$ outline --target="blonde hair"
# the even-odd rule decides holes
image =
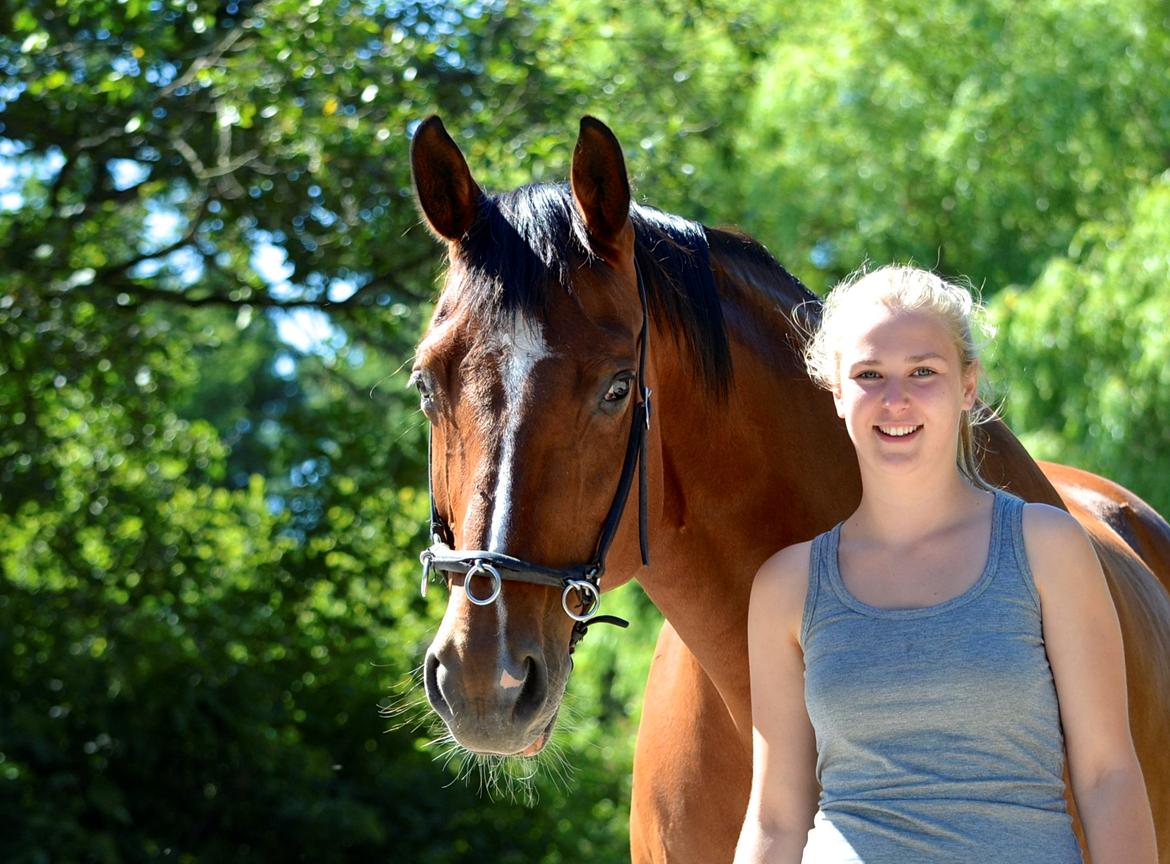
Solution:
[[[979,345],[975,340],[973,327],[982,311],[982,306],[966,286],[949,282],[928,271],[905,265],[889,265],[868,273],[862,270],[851,275],[833,289],[824,301],[819,322],[805,346],[804,358],[808,374],[821,387],[834,391],[839,387],[840,339],[841,324],[861,301],[879,302],[892,311],[926,311],[936,315],[945,322],[952,336],[964,376],[979,362]],[[994,418],[994,413],[982,400],[977,400],[973,409],[963,411],[960,419],[957,466],[962,475],[978,488],[989,489],[994,488],[980,476],[978,466],[978,449],[974,434],[974,427]]]

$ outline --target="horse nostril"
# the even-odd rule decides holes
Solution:
[[[525,676],[523,686],[517,698],[514,708],[514,716],[517,722],[524,724],[528,723],[543,707],[547,697],[547,677],[543,663],[538,663],[533,657],[529,657],[524,660]]]
[[[443,693],[440,685],[439,674],[441,664],[436,654],[428,652],[426,657],[424,671],[424,687],[428,700],[432,707],[446,723],[451,723],[454,713]]]

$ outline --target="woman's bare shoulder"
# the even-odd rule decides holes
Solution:
[[[1023,511],[1023,531],[1028,562],[1038,589],[1043,595],[1048,588],[1059,586],[1063,590],[1071,588],[1084,580],[1095,581],[1102,578],[1100,565],[1088,534],[1074,517],[1061,509],[1041,503],[1027,503]]]
[[[783,548],[768,558],[760,567],[756,574],[751,593],[751,610],[768,610],[770,615],[781,615],[786,620],[799,623],[806,598],[812,541],[807,541]]]
[[[1057,507],[1042,503],[1031,502],[1023,504],[1023,527],[1026,535],[1036,535],[1038,539],[1058,540],[1071,538],[1083,533],[1080,525],[1070,513]]]

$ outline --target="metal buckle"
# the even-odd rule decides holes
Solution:
[[[494,602],[502,592],[502,579],[500,574],[494,566],[482,561],[476,561],[466,574],[463,587],[469,601],[478,606],[487,606]],[[492,590],[486,598],[478,598],[471,590],[471,580],[478,575],[486,575],[492,579]]]
[[[575,621],[584,622],[594,617],[600,609],[600,593],[598,587],[588,580],[568,580],[562,593],[562,607],[566,614]],[[569,606],[569,593],[574,590],[579,591],[583,601],[586,605],[584,613],[576,613]]]
[[[649,431],[651,424],[651,399],[652,389],[648,387],[643,387],[643,401],[645,408],[644,416],[645,428]]]
[[[433,564],[434,554],[429,548],[420,553],[420,561],[423,565],[423,569],[420,586],[420,591],[422,598],[426,599],[429,579]]]

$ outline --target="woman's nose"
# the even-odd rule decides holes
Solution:
[[[905,388],[902,382],[896,379],[889,379],[883,389],[882,400],[884,405],[893,406],[904,404],[907,400],[907,396]]]

